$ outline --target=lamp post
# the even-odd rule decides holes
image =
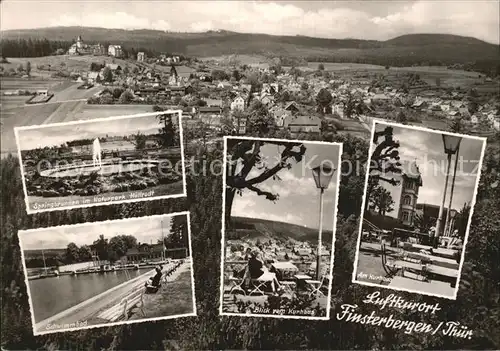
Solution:
[[[320,166],[313,168],[312,172],[317,188],[320,189],[319,210],[319,224],[318,241],[316,263],[316,279],[319,280],[320,278],[320,265],[321,257],[322,235],[323,213],[323,194],[325,189],[327,189],[333,175],[335,169],[324,165],[320,165]]]
[[[443,215],[449,177],[451,162],[452,155],[456,153],[462,139],[463,138],[455,136],[442,134],[443,143],[445,152],[447,155],[447,169],[445,178],[445,182],[443,196],[436,225],[436,242],[441,235],[443,231]]]
[[[447,234],[445,234],[449,237],[451,237],[453,228],[455,223],[455,220],[457,215],[457,211],[455,210],[451,210],[450,213],[449,222],[447,226]]]
[[[458,163],[458,158],[460,146],[460,140],[456,151],[454,169],[451,185],[450,194],[449,205],[447,210],[446,219],[445,223],[444,230],[445,233],[449,233],[448,227],[449,225],[450,217],[451,213],[452,203],[454,192],[455,181]]]

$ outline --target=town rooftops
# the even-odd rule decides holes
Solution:
[[[106,66],[107,67],[111,69],[113,71],[120,69],[121,71],[121,66],[115,63],[107,63]]]
[[[204,98],[203,100],[206,102],[208,107],[216,106],[217,107],[222,107],[223,103],[222,99],[216,99]]]
[[[199,113],[221,113],[221,109],[220,107],[212,106],[210,107],[200,107],[199,109]]]

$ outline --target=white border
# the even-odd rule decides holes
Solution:
[[[28,214],[56,211],[107,205],[114,204],[127,203],[163,199],[183,197],[187,196],[186,183],[186,176],[184,152],[183,130],[182,121],[182,110],[167,110],[165,111],[117,116],[87,120],[80,120],[65,122],[37,125],[23,126],[15,127],[14,130],[19,161],[25,201],[26,210]],[[183,192],[179,194],[165,195],[117,201],[111,201],[77,205],[73,206],[69,206],[46,208],[38,210],[32,210],[30,207],[25,178],[25,173],[19,139],[19,131],[33,129],[40,129],[57,126],[76,125],[78,124],[93,123],[104,121],[155,116],[165,114],[174,114],[178,113],[179,134],[179,138],[181,153],[182,172]]]
[[[330,320],[331,300],[332,287],[333,279],[334,257],[336,236],[337,216],[338,211],[341,175],[341,171],[343,148],[343,144],[336,142],[308,141],[304,140],[286,139],[265,138],[241,136],[224,136],[223,171],[222,211],[221,247],[221,260],[220,291],[220,295],[219,316],[257,317],[274,318],[285,319]],[[336,190],[336,204],[333,216],[332,243],[330,258],[329,281],[326,312],[326,316],[322,317],[312,317],[292,315],[284,315],[236,313],[223,312],[224,284],[225,241],[225,203],[226,181],[227,142],[228,139],[271,141],[294,143],[314,144],[333,146],[338,147],[338,156]]]
[[[363,194],[363,199],[359,221],[359,230],[352,276],[352,283],[368,286],[406,292],[414,293],[448,299],[452,300],[456,300],[461,278],[461,274],[465,256],[466,247],[468,240],[469,232],[477,195],[483,160],[487,142],[487,138],[443,131],[435,129],[389,122],[378,120],[373,120],[370,138],[370,143],[365,180],[365,186]],[[356,279],[359,259],[359,250],[361,242],[361,237],[364,215],[369,176],[369,167],[374,145],[373,141],[375,130],[375,124],[379,124],[401,128],[410,129],[432,133],[454,136],[476,140],[480,140],[483,144],[478,166],[478,172],[476,178],[476,182],[471,203],[471,207],[466,231],[464,241],[458,272],[457,280],[453,296],[434,294],[417,290],[394,287],[367,282],[359,281]]]
[[[33,332],[35,336],[71,331],[83,330],[104,327],[109,327],[118,325],[133,324],[154,321],[165,320],[183,317],[188,317],[197,316],[195,286],[192,249],[190,212],[188,211],[174,213],[137,217],[122,219],[80,223],[79,224],[65,225],[49,227],[43,227],[34,229],[20,230],[17,232],[21,254],[21,257],[27,293],[30,310]],[[40,332],[36,330],[36,326],[33,307],[24,253],[22,241],[20,233],[31,233],[35,234],[37,232],[58,228],[66,227],[89,226],[98,226],[104,223],[145,220],[149,218],[168,217],[173,217],[179,215],[186,215],[188,224],[188,241],[191,276],[192,299],[193,307],[193,312],[184,314],[134,320],[98,324],[74,328],[58,329]]]

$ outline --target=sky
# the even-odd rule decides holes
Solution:
[[[90,245],[102,235],[108,239],[117,235],[134,235],[140,243],[156,244],[158,239],[161,239],[163,225],[163,234],[166,238],[170,232],[170,219],[172,216],[166,215],[155,217],[143,217],[139,219],[104,222],[98,222],[82,225],[74,225],[39,229],[34,232],[19,231],[19,235],[21,240],[23,250],[55,249],[62,248],[66,248],[68,244],[72,242],[79,246],[86,245]]]
[[[440,33],[470,36],[494,43],[499,44],[499,0],[485,1],[480,0],[464,1],[441,0],[435,1],[279,1],[127,1],[109,0],[65,1],[3,0],[1,4],[1,30],[35,28],[57,26],[79,26],[130,29],[152,29],[164,31],[187,32],[199,32],[222,29],[240,32],[282,35],[301,35],[332,38],[348,38],[386,40],[405,34],[418,33]]]
[[[303,161],[299,163],[292,161],[293,167],[289,170],[283,169],[277,173],[281,180],[269,179],[255,186],[262,190],[279,194],[279,199],[275,202],[268,200],[264,196],[260,196],[249,190],[244,190],[242,196],[235,195],[232,211],[232,216],[256,218],[295,224],[312,228],[319,228],[319,190],[316,186],[311,169],[321,164],[339,169],[339,146],[328,144],[315,144],[305,142],[306,150]],[[333,230],[333,215],[337,197],[337,170],[335,171],[329,186],[324,193],[323,230]],[[283,146],[265,144],[260,151],[270,168],[277,163],[277,156],[282,154]],[[255,166],[246,179],[251,179],[262,171],[256,171]]]
[[[60,145],[66,142],[79,139],[85,139],[89,138],[93,139],[98,137],[131,135],[140,131],[143,134],[148,134],[157,133],[160,127],[158,119],[155,115],[118,119],[106,119],[82,123],[51,126],[31,129],[19,130],[19,146],[21,150],[28,150],[40,147]]]
[[[419,168],[423,184],[420,188],[417,202],[441,206],[447,163],[447,156],[444,151],[444,146],[441,133],[417,130],[408,128],[394,127],[394,139],[400,143],[399,151],[404,170],[409,171],[409,163],[415,161]],[[465,137],[461,141],[458,155],[459,159],[455,181],[454,195],[452,201],[452,208],[458,211],[463,207],[464,203],[471,203],[478,178],[478,163],[480,159],[483,145],[482,140]],[[401,192],[401,186],[396,187],[384,182],[379,182],[382,186],[391,192],[392,197],[395,202],[394,211],[386,214],[397,218]],[[452,176],[454,167],[454,157],[453,155],[450,171],[449,184],[445,206],[448,207]],[[386,125],[377,123],[375,131],[382,131]]]

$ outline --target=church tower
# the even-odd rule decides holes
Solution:
[[[81,36],[78,36],[76,44],[78,49],[82,49],[83,47],[83,41]]]
[[[402,174],[401,189],[401,194],[399,204],[398,218],[405,226],[414,226],[415,220],[416,206],[418,199],[419,188],[423,185],[420,171],[415,161],[413,161],[409,166],[408,171]]]

